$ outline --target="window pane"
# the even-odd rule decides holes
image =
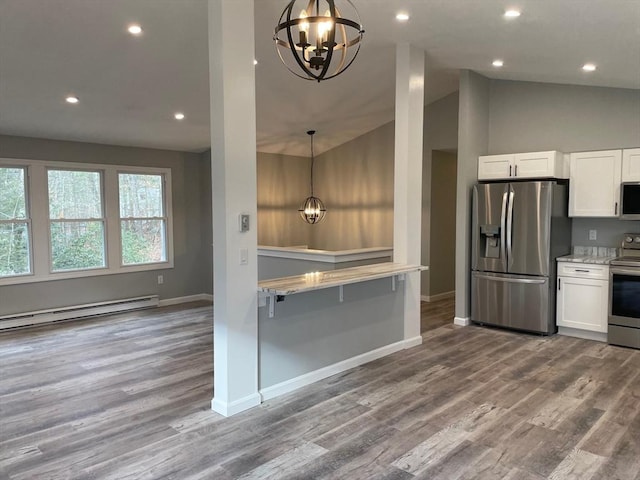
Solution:
[[[79,219],[102,218],[101,181],[100,172],[56,170],[48,170],[49,210],[51,219]]]
[[[142,217],[163,217],[163,198],[162,175],[126,174],[119,174],[119,188],[120,214],[121,218]]]
[[[24,176],[26,171],[22,168],[8,168],[2,167],[0,170],[0,220],[26,219],[25,185]]]
[[[17,275],[30,273],[28,226],[26,223],[17,223],[12,223],[0,224],[0,277],[5,276]]]
[[[88,268],[105,267],[103,222],[99,221],[93,222],[51,222],[51,229],[52,271],[84,269]]]
[[[124,265],[128,265],[161,262],[166,261],[165,220],[122,220],[121,225],[122,251],[122,261]]]

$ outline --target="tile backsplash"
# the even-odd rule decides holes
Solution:
[[[614,247],[587,246],[586,246],[573,246],[572,249],[572,254],[577,255],[599,256],[608,257],[613,257],[618,256],[618,248]]]

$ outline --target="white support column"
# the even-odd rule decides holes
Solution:
[[[421,225],[423,138],[425,55],[423,51],[407,44],[399,44],[396,49],[396,94],[395,127],[394,202],[394,262],[419,265],[421,261]],[[404,316],[404,340],[415,340],[414,345],[421,343],[420,328],[420,272],[406,274],[405,285]]]
[[[214,395],[211,408],[227,417],[259,404],[261,400],[258,390],[257,261],[256,130],[254,48],[254,0],[209,0],[209,54],[211,141],[213,205],[214,271]],[[240,233],[239,214],[250,214],[250,228],[248,232]],[[241,264],[240,257],[247,258],[246,264]],[[242,26],[240,37],[237,26]]]

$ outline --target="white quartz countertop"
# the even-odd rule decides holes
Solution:
[[[258,291],[274,295],[288,295],[361,282],[383,278],[416,271],[428,270],[428,266],[402,264],[387,262],[322,272],[315,272],[280,278],[260,281],[258,285]]]
[[[573,254],[556,258],[558,262],[567,262],[589,264],[595,264],[608,265],[612,259],[616,258],[616,255],[608,256],[591,255],[577,254]]]

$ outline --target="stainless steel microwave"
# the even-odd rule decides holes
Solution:
[[[620,218],[628,220],[640,220],[640,182],[625,182],[621,184],[621,202]]]

